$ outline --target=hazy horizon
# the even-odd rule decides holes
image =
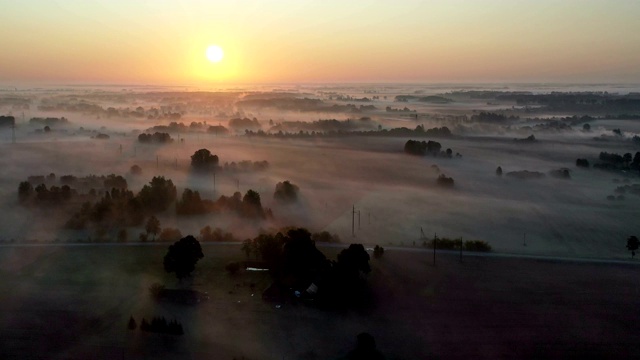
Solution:
[[[640,32],[640,24],[634,17],[640,10],[640,3],[621,1],[520,1],[516,2],[490,1],[477,2],[407,1],[397,4],[382,2],[371,4],[327,2],[277,2],[211,3],[194,0],[177,4],[161,1],[105,1],[86,3],[78,1],[49,2],[29,1],[6,3],[0,16],[0,40],[4,45],[0,60],[0,83],[26,82],[59,83],[196,84],[200,86],[218,86],[228,84],[339,83],[528,83],[533,82],[640,83],[640,46],[633,35]],[[205,50],[213,43],[224,50],[224,58],[215,64],[206,59]]]

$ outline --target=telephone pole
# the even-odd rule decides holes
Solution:
[[[437,233],[434,233],[433,248],[433,263],[434,267],[436,263],[436,257],[437,239]]]
[[[353,205],[352,212],[352,236],[355,237],[355,205]]]

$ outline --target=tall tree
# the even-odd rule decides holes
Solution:
[[[627,244],[626,246],[629,251],[631,251],[632,255],[632,257],[633,259],[635,255],[635,251],[637,251],[640,246],[640,242],[638,238],[635,236],[630,236],[627,240]]]
[[[212,155],[208,149],[198,149],[191,157],[191,165],[194,169],[201,170],[208,170],[213,169],[218,166],[219,160],[218,155]]]
[[[161,229],[159,220],[154,216],[152,215],[148,220],[145,226],[145,230],[147,234],[147,235],[152,234],[153,234],[153,240],[155,240],[156,235],[159,233]]]
[[[164,258],[164,270],[170,273],[174,272],[179,280],[190,275],[194,271],[196,263],[204,256],[202,250],[200,243],[193,236],[188,235],[170,246],[167,253]]]

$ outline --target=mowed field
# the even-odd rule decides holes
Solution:
[[[375,297],[376,307],[369,311],[329,312],[299,304],[282,304],[281,309],[262,301],[260,295],[270,283],[268,274],[243,272],[231,278],[224,270],[225,263],[244,258],[238,245],[203,244],[204,257],[198,264],[193,279],[179,284],[172,275],[163,272],[162,261],[167,245],[115,245],[0,247],[0,346],[4,359],[224,359],[340,359],[354,346],[355,336],[364,331],[371,333],[387,359],[472,359],[609,358],[632,358],[640,356],[637,339],[640,334],[637,277],[639,267],[633,264],[616,265],[515,258],[465,256],[461,263],[455,254],[438,254],[436,266],[432,265],[432,253],[424,250],[389,249],[380,260],[371,259],[372,271],[368,278]],[[170,288],[182,286],[209,293],[210,300],[193,306],[156,302],[149,296],[148,287],[159,282]],[[181,337],[129,331],[126,327],[130,315],[139,323],[142,317],[162,316],[182,322],[186,333]],[[340,249],[322,247],[327,257],[333,258]]]

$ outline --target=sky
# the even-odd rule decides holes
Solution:
[[[401,1],[373,0],[364,1],[304,0],[263,1],[201,0],[112,0],[106,1],[0,0],[0,83],[198,85],[304,83],[386,83],[492,83],[566,82],[573,83],[640,83],[640,1],[546,0]],[[211,63],[205,56],[207,47],[213,43],[224,49],[224,59],[218,63]]]

